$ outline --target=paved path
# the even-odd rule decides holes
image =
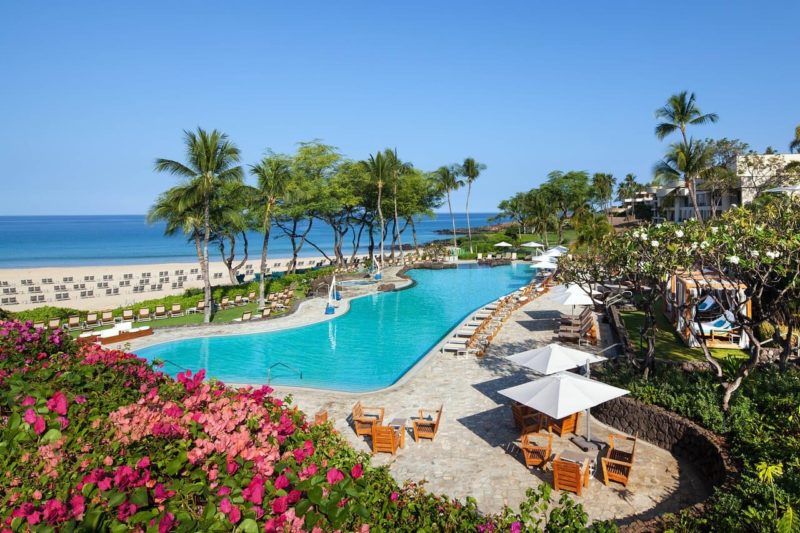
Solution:
[[[483,512],[496,512],[505,504],[516,508],[523,499],[526,489],[545,481],[552,483],[552,471],[527,470],[515,443],[520,438],[513,425],[507,399],[496,393],[500,389],[521,383],[533,377],[506,362],[502,356],[552,342],[558,311],[570,311],[540,298],[517,310],[498,335],[485,358],[456,359],[449,355],[436,354],[429,357],[412,377],[400,385],[380,392],[358,395],[353,394],[278,387],[277,394],[292,394],[297,405],[310,415],[321,409],[327,410],[336,427],[358,450],[369,451],[369,441],[356,436],[348,422],[349,411],[358,398],[366,405],[385,406],[387,421],[395,417],[411,418],[422,407],[432,409],[444,404],[444,417],[436,440],[416,443],[407,435],[405,448],[394,457],[388,454],[375,455],[374,464],[388,464],[392,475],[400,482],[407,480],[426,480],[428,490],[463,499],[469,495],[474,496]],[[636,515],[641,518],[676,511],[707,496],[703,484],[689,465],[678,462],[667,452],[640,440],[637,451],[635,468],[627,489],[618,484],[603,486],[599,472],[581,497],[576,497],[584,506],[592,519],[622,519]],[[610,429],[593,420],[592,434],[595,439],[604,439]],[[554,449],[577,449],[569,441],[554,437]]]

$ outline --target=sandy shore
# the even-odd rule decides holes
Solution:
[[[98,266],[19,268],[0,269],[0,307],[12,311],[19,311],[47,305],[85,310],[99,310],[131,305],[140,301],[181,293],[186,289],[203,287],[199,267],[197,262],[174,263]],[[226,285],[231,283],[227,269],[220,260],[209,264],[213,285]],[[240,272],[245,275],[246,282],[252,280],[260,265],[260,259],[256,258],[247,262]],[[322,257],[298,258],[298,269],[327,265],[327,261]],[[284,272],[291,258],[270,258],[267,265],[271,272]]]

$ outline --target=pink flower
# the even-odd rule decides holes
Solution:
[[[271,501],[271,507],[273,514],[280,514],[284,512],[288,509],[288,496],[282,496],[275,499]]]
[[[247,487],[243,491],[243,496],[245,500],[257,505],[262,505],[264,494],[264,481],[262,477],[258,475],[256,475]]]
[[[23,399],[21,405],[25,407],[35,405],[36,401],[32,396],[28,396]]]
[[[219,489],[218,494],[220,496],[222,496],[230,494],[231,490],[230,487],[224,486]]]
[[[47,401],[47,408],[51,411],[56,413],[60,415],[67,415],[68,404],[67,399],[63,392],[57,391],[50,400]]]
[[[226,470],[229,476],[235,474],[239,467],[238,463],[237,463],[233,461],[229,461],[226,466]]]
[[[69,419],[64,416],[59,416],[57,419],[61,426],[62,430],[67,428],[68,427],[70,422]]]
[[[302,494],[299,490],[293,490],[291,491],[290,491],[287,497],[288,498],[288,502],[289,504],[293,504],[297,503],[300,499]]]
[[[358,479],[362,477],[363,473],[363,467],[360,463],[355,465],[354,465],[351,470],[351,477],[354,479]]]
[[[37,416],[35,421],[34,422],[33,426],[34,430],[38,436],[39,435],[41,434],[45,431],[46,427],[45,419],[41,416]]]
[[[119,506],[118,510],[117,517],[121,522],[125,522],[132,516],[136,513],[137,507],[134,503],[126,502]]]
[[[86,402],[86,397],[81,395],[79,395],[74,398],[75,403],[80,404],[85,404]]]
[[[23,419],[26,423],[32,425],[36,420],[36,416],[37,418],[36,412],[32,409],[28,409],[24,414]]]
[[[82,516],[85,511],[85,498],[79,494],[74,494],[70,499],[70,505],[72,509],[72,517],[76,519],[80,520]]]
[[[54,525],[67,520],[69,514],[66,506],[62,501],[55,499],[45,502],[43,509],[43,517],[49,524]]]
[[[279,490],[287,488],[289,485],[289,481],[287,477],[282,474],[276,478],[274,482],[274,484],[275,488]]]
[[[149,458],[148,456],[144,456],[137,462],[136,467],[140,469],[143,469],[149,467],[151,463]]]
[[[220,503],[219,508],[222,513],[227,514],[231,512],[232,506],[231,502],[228,498],[224,498]]]
[[[241,513],[239,507],[235,506],[233,506],[230,513],[229,513],[228,517],[231,523],[238,523],[241,518]]]
[[[169,490],[165,490],[163,483],[157,483],[154,488],[154,498],[156,503],[160,503],[168,498],[173,496],[176,492]]]
[[[390,495],[390,500],[393,502],[398,500],[399,496],[398,492],[392,492]]]
[[[38,490],[34,490],[34,492],[32,494],[33,499],[38,501],[42,499],[43,495],[41,491],[37,489]]]
[[[329,484],[333,485],[344,479],[343,473],[339,470],[335,468],[331,468],[327,473],[326,477]]]
[[[168,511],[162,518],[159,522],[158,529],[159,533],[166,533],[172,529],[175,524],[175,518],[173,514]]]
[[[521,523],[518,521],[516,521],[511,524],[510,529],[510,533],[521,533]]]

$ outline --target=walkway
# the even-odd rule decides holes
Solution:
[[[396,417],[412,418],[420,407],[432,409],[444,404],[444,418],[436,440],[415,442],[409,433],[405,446],[394,458],[388,454],[375,455],[374,464],[387,464],[396,480],[427,480],[427,490],[463,499],[473,495],[484,512],[497,512],[506,504],[516,508],[524,498],[526,489],[544,481],[552,483],[552,471],[527,470],[514,442],[519,436],[513,426],[507,400],[496,392],[501,389],[521,383],[532,377],[504,360],[503,356],[551,342],[559,310],[569,311],[540,298],[517,310],[498,335],[484,359],[456,359],[449,355],[434,354],[405,382],[385,391],[361,395],[277,387],[278,395],[292,394],[296,404],[310,415],[321,409],[327,410],[335,426],[356,449],[369,452],[369,441],[356,436],[347,419],[353,404],[359,399],[366,405],[386,407],[386,421]],[[635,515],[642,517],[676,511],[707,496],[704,485],[689,465],[677,462],[668,452],[640,441],[637,450],[635,469],[627,489],[618,484],[604,486],[599,473],[577,501],[583,504],[592,519],[621,519]],[[592,430],[594,438],[604,438],[610,430],[594,420]],[[554,449],[575,446],[554,436]]]

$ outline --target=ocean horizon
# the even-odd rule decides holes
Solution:
[[[48,267],[193,262],[197,260],[194,245],[184,235],[164,236],[164,222],[148,224],[145,215],[34,215],[30,216],[0,216],[0,269]],[[451,230],[450,216],[446,213],[437,213],[431,218],[416,219],[418,244],[448,238],[436,230]],[[333,233],[331,227],[316,219],[307,237],[332,257]],[[273,227],[268,256],[274,258],[292,257],[291,244],[280,228]],[[250,260],[259,260],[263,237],[260,233],[248,232]],[[470,213],[471,226],[475,228],[493,223],[490,219],[498,213]],[[301,257],[323,256],[316,248],[306,243],[300,252]],[[466,213],[454,213],[456,228],[466,227]],[[213,261],[222,259],[218,248],[214,246],[208,250]],[[410,226],[401,238],[404,244],[413,243]],[[345,238],[344,252],[352,252],[351,234]],[[368,240],[366,233],[362,238],[360,251],[366,252]],[[237,239],[237,257],[242,257],[241,239]],[[388,237],[386,245],[392,242]]]

